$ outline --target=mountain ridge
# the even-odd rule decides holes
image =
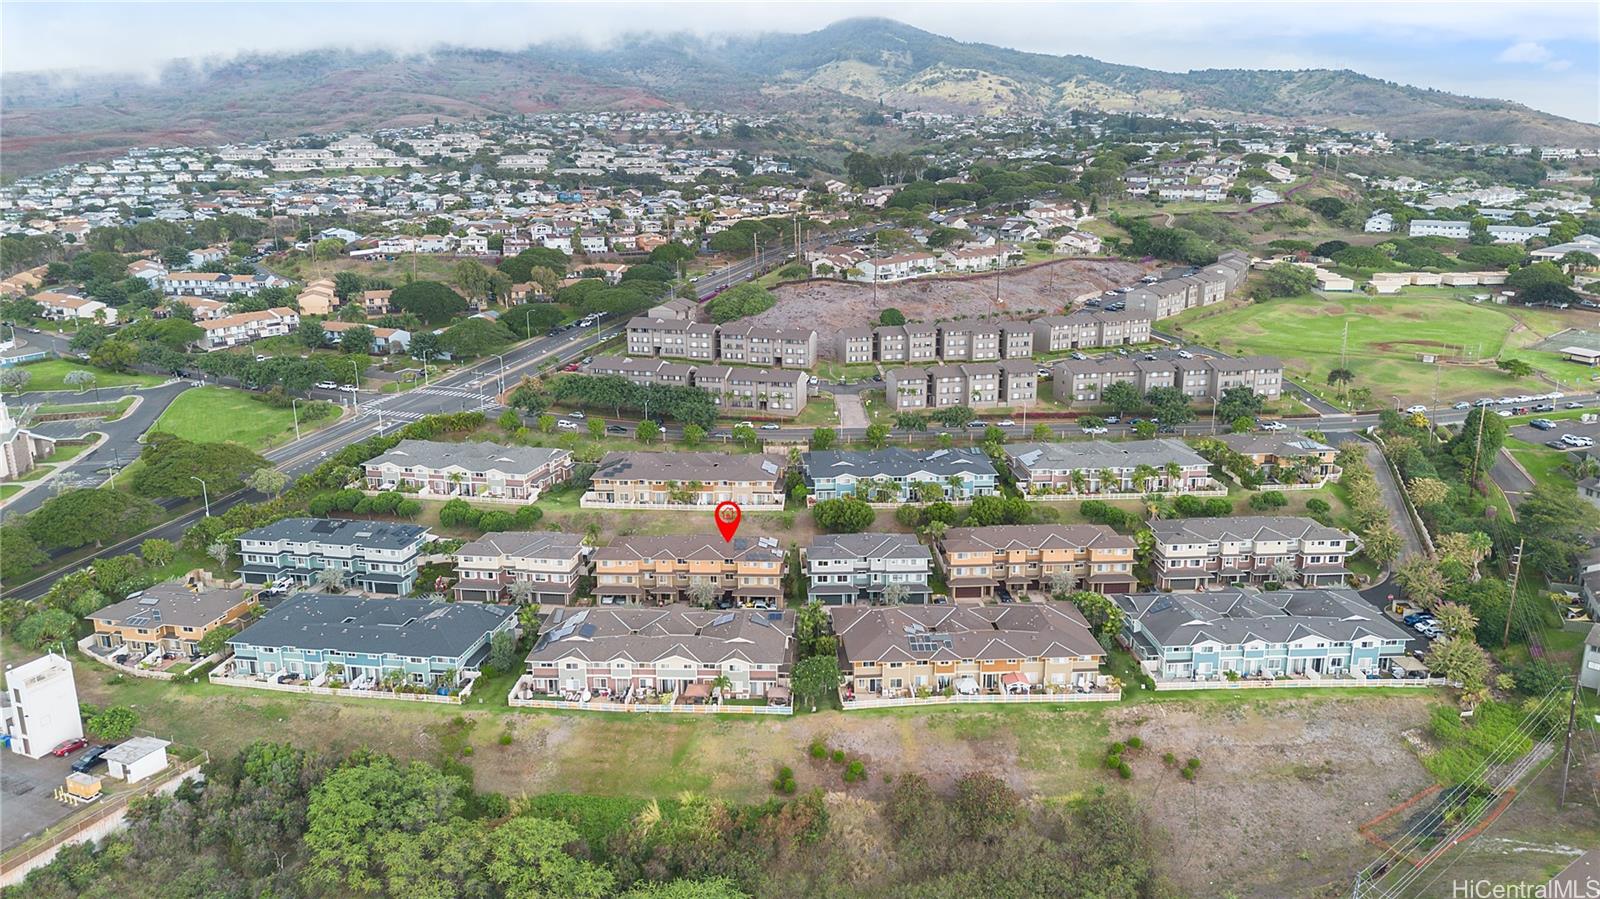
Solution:
[[[1,76],[8,162],[22,168],[35,160],[86,158],[142,143],[224,142],[311,132],[383,127],[503,113],[680,107],[746,111],[830,103],[973,113],[1060,113],[1070,109],[1307,124],[1465,142],[1600,146],[1600,126],[1569,120],[1508,101],[1468,97],[1385,81],[1347,70],[1204,69],[1178,73],[1105,62],[1083,55],[1051,55],[964,42],[885,19],[848,19],[808,33],[769,33],[707,40],[680,33],[634,36],[605,47],[549,42],[511,51],[440,46],[420,53],[334,49],[242,55],[216,64],[175,61],[154,82],[113,75],[14,74]]]

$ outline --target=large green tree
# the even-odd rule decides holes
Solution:
[[[442,325],[463,314],[467,309],[467,301],[445,284],[435,281],[421,280],[396,288],[391,296],[391,304],[401,311],[412,314],[430,325]]]

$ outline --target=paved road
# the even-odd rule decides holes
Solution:
[[[693,281],[700,299],[704,300],[720,290],[751,279],[794,258],[794,245],[791,241],[763,250],[759,254],[701,276]],[[887,226],[879,223],[842,232],[825,234],[802,241],[800,245],[802,256],[805,251],[837,243],[857,240]]]
[[[1394,524],[1402,538],[1403,547],[1398,559],[1424,554],[1424,542],[1413,519],[1407,510],[1400,486],[1376,444],[1348,434],[1345,440],[1361,440],[1368,465],[1373,470],[1382,501],[1389,510]]]
[[[1524,471],[1512,462],[1509,452],[1502,448],[1489,470],[1490,477],[1500,488],[1513,508],[1519,508],[1527,494],[1532,491],[1534,484]]]

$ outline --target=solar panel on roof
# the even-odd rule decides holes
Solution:
[[[144,596],[137,601],[140,606],[152,606],[160,603],[160,597]]]
[[[578,628],[578,632],[581,637],[588,638],[593,636],[597,629],[595,625],[589,624],[583,624]]]
[[[729,623],[733,621],[736,616],[730,612],[725,614],[721,615],[712,621],[711,627],[718,627]]]
[[[778,621],[782,619],[784,613],[780,611],[769,611],[766,618],[770,621]]]

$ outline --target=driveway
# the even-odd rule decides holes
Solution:
[[[1339,443],[1357,442],[1362,446],[1366,461],[1374,473],[1382,501],[1388,510],[1402,538],[1403,547],[1399,559],[1424,554],[1424,544],[1411,517],[1408,512],[1398,483],[1377,445],[1353,434],[1342,434],[1333,438]]]
[[[864,430],[870,423],[858,393],[835,393],[834,397],[841,428],[846,430],[859,428]]]

